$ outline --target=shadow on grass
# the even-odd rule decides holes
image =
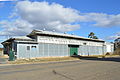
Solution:
[[[120,62],[120,57],[102,57],[100,58],[96,57],[92,56],[94,57],[90,56],[82,56],[76,55],[78,56],[72,56],[70,57],[78,58],[82,60],[89,60],[102,61],[109,61]]]

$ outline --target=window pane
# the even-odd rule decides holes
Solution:
[[[30,50],[30,46],[27,46],[27,50]]]

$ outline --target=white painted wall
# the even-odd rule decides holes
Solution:
[[[110,43],[106,43],[106,52],[113,52],[114,50],[114,44]]]
[[[89,41],[79,40],[73,39],[59,38],[46,36],[37,36],[37,42],[44,43],[48,43],[61,44],[70,44],[83,45],[83,43],[86,43],[86,45],[95,46],[103,46],[104,43],[102,42],[97,42]]]
[[[3,56],[3,50],[0,50],[0,56]]]

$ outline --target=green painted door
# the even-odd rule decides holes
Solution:
[[[70,56],[74,55],[78,55],[78,48],[74,47],[70,47]]]

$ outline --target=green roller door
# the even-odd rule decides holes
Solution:
[[[78,55],[78,48],[74,47],[70,47],[70,56],[74,55]]]

